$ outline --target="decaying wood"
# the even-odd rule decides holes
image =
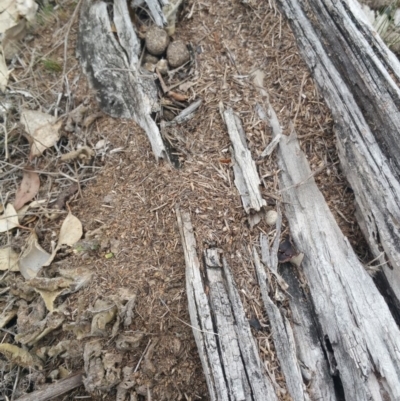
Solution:
[[[302,265],[308,284],[317,322],[320,329],[320,340],[333,354],[330,370],[339,374],[346,400],[397,400],[400,396],[400,359],[398,355],[400,344],[400,332],[383,298],[340,230],[313,178],[306,157],[300,149],[296,136],[281,138],[278,155],[278,161],[281,172],[280,177],[280,186],[285,207],[285,214],[288,220],[295,245],[305,254]]]
[[[83,0],[81,11],[77,49],[77,54],[84,70],[93,88],[97,90],[97,94],[102,110],[113,117],[133,119],[146,132],[156,158],[167,158],[167,153],[158,128],[150,115],[159,110],[156,88],[153,75],[142,72],[139,65],[140,43],[131,23],[126,1],[120,0],[114,1],[114,17],[112,22],[107,10],[108,2],[102,1]],[[113,23],[117,31],[118,41],[114,36],[112,27]]]
[[[186,270],[186,288],[188,300],[188,307],[193,331],[209,392],[210,400],[228,400],[228,389],[225,381],[222,364],[219,356],[217,340],[212,321],[210,308],[208,302],[203,286],[200,271],[200,263],[197,255],[196,244],[190,219],[190,215],[186,212],[181,212],[177,206],[176,210],[177,220],[181,236],[185,258]]]
[[[281,314],[279,309],[270,298],[267,277],[264,266],[262,266],[257,250],[253,247],[253,259],[264,306],[267,313],[270,324],[273,339],[276,351],[289,393],[294,401],[304,401],[309,399],[303,380],[299,362],[296,355],[296,347],[292,330],[291,325],[287,318]]]
[[[189,214],[177,210],[177,217],[182,239],[186,264],[186,274],[189,309],[193,330],[212,400],[277,400],[272,383],[266,374],[241,303],[239,295],[236,289],[231,272],[226,260],[220,261],[221,251],[217,249],[210,249],[205,252],[205,260],[208,289],[208,298],[205,293],[200,272],[200,263],[197,256],[195,240]]]
[[[256,104],[256,110],[260,118],[268,123],[275,134],[273,138],[261,154],[260,157],[261,158],[271,155],[274,150],[278,144],[281,138],[282,134],[282,130],[274,110],[269,102],[267,96],[265,99],[268,109],[266,113],[260,104]]]
[[[160,0],[144,0],[147,5],[153,18],[156,25],[160,27],[162,27],[167,24],[167,21],[162,10],[162,7],[167,4],[168,4],[168,1]]]
[[[235,177],[235,184],[241,196],[244,209],[249,214],[251,210],[255,211],[259,211],[266,205],[266,201],[262,197],[259,186],[260,182],[255,163],[247,146],[245,134],[239,118],[234,113],[232,109],[227,109],[223,115],[226,124],[233,149],[231,152],[234,163],[233,166]]]
[[[296,0],[278,1],[282,10],[289,20],[299,46],[300,51],[312,74],[333,115],[340,159],[343,170],[354,192],[358,211],[357,216],[360,226],[379,265],[381,265],[400,306],[400,189],[400,139],[398,131],[400,124],[400,91],[398,87],[400,64],[372,30],[354,1],[309,0],[306,13],[302,8],[307,4]],[[313,22],[308,19],[310,14]]]
[[[192,103],[186,108],[179,113],[173,120],[166,123],[166,126],[172,126],[177,124],[181,124],[188,121],[192,118],[194,117],[196,110],[200,107],[202,103],[202,99],[198,99]]]
[[[21,397],[16,400],[18,401],[46,401],[51,400],[68,392],[82,385],[83,373],[77,373],[47,386],[45,389],[36,391]]]
[[[311,400],[337,401],[333,378],[336,372],[330,372],[328,363],[324,354],[333,357],[329,349],[322,348],[313,307],[308,295],[306,294],[294,272],[294,266],[286,262],[281,269],[281,274],[288,286],[287,293],[289,294],[288,299],[293,323],[292,328],[296,346],[297,357],[304,382],[307,386],[308,391]]]

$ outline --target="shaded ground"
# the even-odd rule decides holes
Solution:
[[[155,162],[147,138],[134,122],[117,120],[104,116],[80,132],[64,133],[66,140],[76,143],[83,140],[92,147],[101,139],[109,140],[108,152],[97,154],[93,166],[102,168],[92,172],[95,178],[82,187],[70,204],[71,210],[82,221],[85,233],[99,228],[96,250],[83,250],[58,257],[57,264],[65,268],[86,267],[94,274],[88,286],[68,297],[69,319],[73,322],[99,298],[117,294],[124,288],[137,295],[133,324],[123,330],[126,334],[141,332],[145,334],[138,348],[123,355],[121,366],[137,367],[148,344],[155,344],[151,358],[152,366],[140,363],[136,375],[137,387],[149,388],[153,400],[208,400],[206,385],[189,322],[185,289],[185,265],[174,209],[176,204],[190,211],[199,250],[215,244],[223,250],[232,268],[248,317],[257,317],[264,329],[254,332],[263,359],[281,387],[285,387],[274,353],[249,252],[253,245],[257,245],[260,232],[274,234],[264,221],[251,231],[237,191],[230,162],[229,138],[219,110],[220,101],[226,107],[232,107],[242,120],[252,154],[255,161],[271,139],[270,130],[257,116],[254,106],[262,101],[252,83],[251,73],[261,69],[265,74],[264,84],[286,135],[294,126],[313,170],[318,171],[316,180],[340,226],[360,255],[364,257],[364,247],[355,221],[352,195],[339,171],[331,118],[319,96],[297,51],[291,32],[272,2],[261,2],[257,5],[244,5],[238,0],[203,1],[189,0],[184,9],[174,37],[191,43],[196,54],[196,75],[190,78],[194,85],[187,92],[192,98],[201,97],[204,101],[195,118],[179,128],[178,148],[183,160],[182,169],[176,169],[166,162]],[[34,49],[44,54],[60,44],[50,55],[62,65],[65,30],[59,31],[71,16],[74,6],[67,2],[34,29],[32,41],[26,44],[30,50],[21,56],[28,66]],[[62,72],[49,72],[40,61],[32,68],[32,74],[23,78],[26,70],[17,68],[10,88],[31,91],[37,95],[36,103],[30,100],[30,106],[47,108],[56,102],[62,83]],[[87,99],[92,113],[97,111],[93,93],[89,88],[74,56],[77,24],[75,20],[69,33],[66,69],[71,96],[59,103],[64,110],[71,101],[70,110]],[[256,163],[263,183],[262,193],[268,204],[268,209],[275,208],[279,193],[277,182],[278,171],[273,156]],[[51,370],[61,365],[73,372],[82,367],[82,358],[72,359],[58,358],[47,363],[43,372],[45,378]],[[73,339],[73,335],[60,328],[39,343],[37,347],[59,339]],[[116,354],[115,337],[102,340],[103,349]],[[65,400],[88,395],[82,387],[72,392]],[[51,230],[43,235],[44,246],[49,250]],[[11,151],[11,163],[19,164],[20,153]],[[106,397],[113,400],[116,392],[114,387]],[[49,176],[41,175],[42,185],[49,180]],[[13,181],[7,190],[16,191]],[[34,380],[31,389],[40,387]],[[104,399],[95,394],[90,399]],[[289,399],[281,392],[282,400]]]

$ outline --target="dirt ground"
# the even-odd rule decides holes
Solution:
[[[272,1],[250,1],[246,5],[238,0],[187,0],[173,37],[191,44],[195,55],[195,63],[189,81],[194,84],[186,91],[191,100],[202,98],[203,104],[192,120],[179,127],[179,140],[175,143],[183,165],[178,169],[165,161],[156,161],[145,133],[132,121],[114,119],[103,114],[90,127],[63,133],[64,142],[71,145],[83,143],[93,148],[102,138],[108,141],[107,150],[98,152],[91,163],[90,180],[82,183],[69,202],[69,208],[82,222],[85,235],[97,230],[95,249],[87,249],[83,238],[82,249],[60,253],[53,264],[66,269],[87,268],[92,274],[90,282],[77,292],[56,301],[67,305],[66,321],[75,321],[101,299],[118,294],[125,289],[136,296],[133,322],[127,327],[121,327],[118,334],[143,334],[140,344],[134,350],[122,353],[118,350],[109,325],[107,336],[101,339],[102,351],[121,357],[113,368],[122,379],[121,367],[137,367],[135,378],[139,399],[168,400],[208,400],[207,390],[189,319],[185,286],[185,262],[174,209],[177,204],[191,215],[199,253],[211,245],[221,248],[231,267],[249,319],[257,317],[263,329],[253,331],[263,360],[282,388],[281,399],[288,400],[263,309],[251,257],[251,249],[258,241],[261,232],[273,237],[274,231],[263,221],[251,230],[235,185],[229,151],[230,141],[219,111],[219,104],[233,108],[242,121],[254,161],[259,156],[271,139],[270,128],[256,115],[255,106],[263,101],[253,84],[252,73],[261,69],[265,74],[264,85],[286,135],[294,127],[313,170],[319,170],[316,180],[341,228],[364,261],[368,256],[355,219],[352,193],[339,170],[331,117],[298,53],[291,31]],[[16,103],[15,120],[22,106],[53,111],[61,89],[67,94],[58,105],[61,115],[85,102],[92,114],[100,110],[75,57],[77,18],[70,20],[77,3],[57,2],[58,10],[41,10],[39,21],[33,28],[13,72],[10,89],[34,93],[34,99],[13,96]],[[61,366],[71,373],[83,368],[82,354],[71,358],[58,357],[47,360],[40,374],[29,371],[30,379],[25,378],[18,383],[19,393],[40,388],[44,382],[50,383],[49,373]],[[275,209],[280,196],[277,178],[279,172],[273,155],[256,163],[262,182],[261,190],[268,210]],[[26,162],[27,145],[22,137],[23,128],[19,125],[14,130],[16,141],[9,144],[9,164],[18,165]],[[92,400],[116,399],[116,385],[89,394],[82,386],[59,400],[87,399]],[[42,216],[31,223],[41,235],[43,247],[50,252],[52,235],[62,220],[49,222]],[[1,190],[12,199],[22,174],[2,163],[2,172],[8,173]],[[32,347],[34,351],[60,340],[75,339],[74,334],[59,327]],[[42,171],[58,171],[50,150],[42,159],[34,161],[35,168]],[[48,57],[57,62],[62,70],[50,71],[43,62],[31,63],[50,51]],[[51,175],[41,174],[41,189],[37,198],[49,195]],[[14,319],[3,332],[3,342],[13,341]],[[150,345],[152,352],[146,365],[141,358]],[[54,190],[59,192],[69,185],[52,182]],[[79,341],[81,346],[94,339],[89,337]],[[67,32],[67,56],[64,60],[64,45]],[[12,238],[12,246],[18,249],[18,238]],[[64,61],[68,87],[63,77]]]

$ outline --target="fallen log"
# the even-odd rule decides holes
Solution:
[[[400,80],[400,64],[390,52],[362,16],[360,8],[354,1],[311,0],[305,2],[277,0],[281,10],[288,19],[297,41],[300,53],[311,71],[314,79],[333,115],[340,161],[343,171],[355,194],[358,221],[378,265],[381,266],[393,293],[395,303],[400,306],[400,183],[400,137],[398,131],[400,120],[400,92],[397,84]]]
[[[396,400],[400,398],[400,359],[398,355],[400,344],[400,332],[382,296],[358,259],[347,240],[341,232],[321,193],[317,188],[306,158],[294,134],[289,138],[285,136],[280,141],[278,156],[278,164],[281,171],[280,178],[280,187],[285,207],[285,213],[295,245],[305,254],[302,264],[315,312],[315,320],[319,330],[321,343],[332,353],[330,370],[336,373],[340,379],[346,400]]]
[[[200,264],[197,254],[195,240],[189,214],[181,211],[177,207],[176,212],[185,256],[186,268],[186,284],[190,316],[194,335],[205,375],[211,400],[277,400],[273,385],[266,373],[262,363],[239,297],[230,269],[225,259],[221,264],[220,257],[221,250],[216,249],[210,249],[205,252],[205,273],[207,277],[208,292],[207,296],[204,289],[200,271]]]
[[[127,2],[122,0],[116,0],[113,4],[113,20],[111,20],[107,9],[108,3],[104,1],[83,0],[79,24],[79,29],[77,45],[77,55],[91,85],[96,90],[101,109],[112,117],[133,119],[146,132],[156,158],[167,158],[167,152],[157,125],[150,115],[160,109],[154,77],[150,74],[146,75],[140,70],[139,59],[141,51],[140,42],[134,30],[130,20]],[[118,41],[114,36],[112,25],[115,25]]]

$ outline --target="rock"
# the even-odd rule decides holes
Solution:
[[[171,121],[175,118],[175,114],[171,111],[167,109],[164,108],[163,111],[163,116],[166,121]]]
[[[179,40],[173,42],[168,46],[167,53],[167,59],[169,64],[172,68],[176,68],[181,66],[190,60],[190,55],[186,45],[183,41]]]
[[[146,63],[143,64],[143,68],[150,72],[155,72],[156,65],[151,63],[146,62]]]
[[[278,216],[278,214],[275,210],[271,210],[267,212],[266,217],[266,221],[268,225],[273,226],[276,224]]]
[[[158,57],[151,55],[153,54],[147,53],[146,53],[144,57],[144,63],[146,63],[157,64],[159,60]]]
[[[161,75],[166,75],[168,72],[168,63],[166,59],[160,59],[156,65],[157,70],[158,70]]]
[[[168,46],[169,42],[169,37],[166,31],[156,26],[153,26],[147,30],[145,39],[146,47],[149,53],[155,56],[158,56],[164,53]]]

